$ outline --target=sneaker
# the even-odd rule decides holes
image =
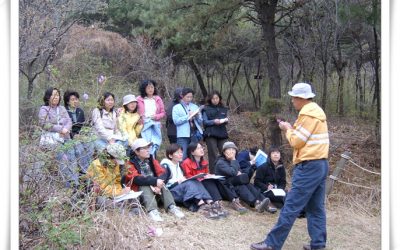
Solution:
[[[261,201],[256,202],[255,208],[257,212],[262,213],[265,209],[266,211],[270,202],[269,198],[265,198],[265,199],[260,202]]]
[[[197,212],[201,213],[204,216],[209,219],[219,219],[219,215],[213,210],[212,205],[208,204],[204,204],[200,206]]]
[[[239,212],[241,214],[246,213],[248,210],[239,203],[241,202],[237,199],[233,200],[231,203],[231,207],[235,210]]]
[[[218,202],[214,202],[212,205],[212,209],[219,217],[224,218],[228,216],[228,213]]]
[[[148,213],[150,217],[153,221],[160,222],[164,221],[163,220],[160,215],[159,211],[157,209],[153,209],[155,210],[152,210]]]
[[[260,242],[251,244],[250,248],[253,250],[274,250],[274,248],[270,246],[267,246],[264,241]]]
[[[277,212],[277,208],[275,207],[269,207],[265,210],[268,211],[270,213],[276,213]]]
[[[169,212],[173,214],[178,218],[183,218],[185,216],[181,211],[176,205],[170,205],[168,211]]]

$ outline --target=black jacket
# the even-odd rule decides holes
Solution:
[[[202,111],[203,117],[204,132],[203,135],[205,137],[215,137],[220,139],[224,139],[228,138],[228,133],[226,127],[226,123],[220,124],[218,125],[214,124],[214,119],[222,119],[227,117],[228,110],[225,106],[206,105]]]
[[[73,120],[73,116],[71,111],[70,110],[68,105],[66,108],[69,116],[71,119],[72,123],[72,127],[70,135],[71,135],[71,138],[73,138],[75,134],[79,134],[79,133],[85,122],[85,118],[84,111],[80,108],[76,108],[76,121]]]
[[[171,136],[176,137],[176,135],[177,137],[176,126],[173,121],[172,114],[173,107],[177,104],[179,104],[179,102],[173,101],[171,101],[168,106],[166,110],[166,123],[167,135],[173,137]]]
[[[276,167],[272,162],[270,158],[268,158],[268,161],[260,166],[256,171],[256,177],[255,175],[254,185],[259,188],[261,192],[268,190],[268,187],[269,183],[276,186],[281,189],[285,189],[286,185],[286,172],[284,167],[283,164],[279,163]]]

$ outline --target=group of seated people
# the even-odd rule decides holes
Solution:
[[[43,99],[45,104],[39,111],[39,124],[43,131],[42,135],[53,136],[51,140],[41,138],[41,146],[72,145],[57,151],[56,155],[61,175],[65,181],[67,187],[78,189],[84,180],[91,180],[91,192],[97,195],[96,206],[104,208],[115,205],[114,198],[133,191],[140,191],[140,203],[153,221],[164,221],[158,209],[161,202],[165,210],[178,218],[185,216],[180,207],[184,207],[190,211],[200,213],[210,219],[224,218],[229,214],[223,205],[222,200],[230,201],[230,207],[242,214],[248,211],[242,202],[260,213],[265,211],[273,213],[284,204],[284,196],[275,196],[271,189],[286,189],[286,177],[279,149],[274,147],[270,149],[267,162],[255,169],[254,159],[256,149],[240,151],[234,143],[223,137],[223,144],[214,148],[221,153],[215,155],[212,163],[206,160],[201,136],[194,140],[191,134],[192,126],[200,130],[201,113],[193,114],[193,108],[178,105],[193,97],[193,91],[183,89],[180,96],[182,101],[173,105],[171,110],[176,129],[176,142],[165,145],[165,158],[158,162],[157,157],[162,141],[160,120],[165,116],[164,106],[161,99],[155,93],[155,82],[150,80],[141,83],[139,97],[130,94],[123,97],[122,108],[115,108],[115,96],[109,92],[104,93],[98,100],[98,107],[92,111],[90,124],[92,136],[84,141],[81,131],[86,121],[83,110],[79,108],[79,94],[75,91],[66,91],[64,95],[64,106],[60,106],[61,94],[57,88],[47,88]],[[138,205],[136,199],[124,201],[132,214],[137,214]],[[227,124],[218,120],[218,125]],[[184,131],[180,126],[184,126],[188,133]]]

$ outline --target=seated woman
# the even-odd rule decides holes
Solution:
[[[150,153],[155,158],[162,141],[161,125],[160,121],[165,115],[164,103],[160,96],[158,96],[156,87],[157,83],[153,80],[145,80],[140,83],[139,90],[140,94],[137,98],[138,106],[138,111],[144,123],[144,125],[140,136],[153,144]]]
[[[197,179],[189,179],[185,178],[183,171],[179,163],[182,159],[183,154],[181,146],[177,144],[172,144],[167,147],[166,152],[167,158],[163,159],[160,164],[170,173],[168,179],[166,186],[171,192],[174,198],[176,203],[180,203],[193,212],[201,212],[206,218],[215,219],[219,219],[218,211],[216,211],[219,207],[213,207],[213,201],[209,193]]]
[[[98,107],[93,110],[92,115],[93,130],[98,138],[95,142],[95,149],[99,152],[105,149],[108,144],[117,143],[127,147],[129,141],[123,138],[117,126],[117,114],[114,109],[115,101],[115,95],[109,92],[105,92],[98,100]]]
[[[133,152],[127,164],[127,172],[123,182],[129,186],[135,191],[143,191],[141,197],[145,207],[151,219],[155,221],[163,221],[158,210],[158,206],[156,197],[160,197],[163,202],[165,210],[173,214],[179,218],[183,218],[185,216],[176,205],[173,197],[170,191],[165,186],[165,181],[167,177],[166,170],[160,166],[159,162],[150,154],[150,148],[153,143],[145,141],[142,137],[134,141],[131,147]]]
[[[92,160],[94,152],[94,147],[93,142],[89,136],[80,134],[81,130],[85,123],[85,115],[83,110],[79,106],[79,93],[75,91],[67,90],[64,94],[64,105],[72,122],[72,128],[70,133],[71,139],[75,138],[74,143],[75,153],[78,163],[81,168],[81,174],[85,174]]]
[[[50,87],[46,90],[43,99],[45,105],[40,108],[38,116],[39,120],[39,125],[43,130],[40,141],[41,146],[55,151],[60,146],[70,141],[70,133],[72,126],[72,122],[66,110],[63,106],[60,106],[61,97],[60,92],[57,88]],[[73,147],[64,147],[60,150],[57,150],[56,159],[59,164],[59,169],[61,176],[65,182],[66,187],[70,187],[75,190],[79,185],[79,177],[77,163],[75,155],[75,151]]]
[[[236,145],[232,142],[224,142],[223,149],[223,155],[218,158],[215,167],[215,174],[225,176],[225,180],[223,180],[224,185],[228,188],[236,192],[242,200],[250,206],[255,207],[256,211],[261,213],[267,208],[270,201],[258,190],[251,184],[249,182],[249,178],[247,174],[241,173],[239,164],[236,158],[237,149]]]
[[[207,190],[211,196],[214,201],[214,207],[217,209],[219,216],[227,216],[228,214],[226,210],[222,206],[221,200],[225,199],[232,202],[236,211],[243,213],[247,211],[240,203],[235,192],[226,188],[218,179],[212,178],[208,178],[216,175],[209,174],[208,162],[204,158],[204,147],[198,142],[193,142],[188,145],[187,153],[188,157],[181,164],[186,178],[190,178],[198,174],[202,173],[207,174],[204,178],[199,179],[203,185]]]
[[[140,120],[140,116],[138,112],[137,103],[135,96],[130,94],[123,97],[123,109],[121,113],[118,118],[118,126],[123,138],[128,139],[128,145],[131,146],[136,139],[139,138],[141,130],[142,130],[143,126],[142,122]]]
[[[108,207],[115,207],[117,204],[112,200],[116,197],[130,192],[130,187],[122,188],[121,182],[120,167],[122,168],[126,157],[125,148],[121,145],[114,143],[107,146],[105,151],[99,154],[99,157],[92,162],[88,169],[86,176],[93,181],[94,191],[99,195],[96,199],[96,207],[99,209],[104,209]],[[130,199],[126,201],[120,201],[122,208],[126,206],[130,209],[130,214],[133,215],[137,213],[138,203],[136,199]]]
[[[268,158],[267,162],[263,164],[257,169],[254,184],[263,194],[270,199],[271,203],[271,207],[275,206],[280,208],[284,205],[285,196],[275,196],[273,192],[268,190],[275,189],[281,189],[285,190],[286,186],[286,174],[281,157],[281,154],[278,147],[272,146],[268,152]]]

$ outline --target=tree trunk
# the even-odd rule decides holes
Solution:
[[[374,71],[375,77],[375,91],[374,96],[376,96],[377,104],[376,102],[377,109],[375,127],[375,133],[377,137],[377,139],[379,139],[381,134],[380,131],[381,112],[380,107],[381,107],[380,90],[379,68],[380,59],[379,56],[379,44],[376,30],[375,25],[373,29],[374,33],[375,51],[375,73]],[[374,5],[376,5],[376,1],[374,1]],[[376,8],[376,6],[373,7]]]
[[[338,116],[343,116],[344,114],[344,68],[346,67],[346,63],[342,58],[342,54],[340,42],[339,42],[337,38],[337,54],[338,52],[337,58],[333,57],[334,63],[339,79],[338,85],[337,102],[337,107],[336,112],[340,115]]]
[[[265,45],[267,64],[267,68],[269,80],[269,97],[274,98],[280,99],[281,97],[280,77],[279,70],[279,56],[278,51],[276,46],[275,31],[275,25],[274,25],[276,9],[278,0],[266,1],[260,0],[256,0],[255,3],[256,10],[262,27],[263,37],[265,41]]]
[[[193,59],[190,59],[189,62],[189,64],[191,68],[194,72],[199,86],[203,96],[202,102],[204,102],[207,96],[207,90],[204,84],[204,82],[202,78],[201,74],[198,68]]]
[[[278,0],[272,0],[268,1],[260,0],[255,0],[255,8],[262,27],[263,37],[265,41],[265,45],[268,77],[269,79],[269,97],[272,99],[281,99],[281,92],[279,68],[279,54],[276,46],[275,27],[275,17]],[[281,144],[281,133],[276,131],[280,128],[279,127],[277,122],[269,122],[269,130],[270,140],[273,145],[280,146]],[[280,113],[281,109],[278,105],[272,110],[271,116],[273,117],[270,121],[275,120],[274,116],[279,113]]]
[[[28,78],[28,86],[27,99],[30,100],[32,99],[33,89],[33,85],[34,79],[30,78]]]
[[[250,75],[248,71],[246,66],[244,66],[244,72],[246,79],[246,85],[247,85],[252,96],[253,98],[254,106],[257,110],[259,107],[257,105],[257,101],[256,96],[253,89],[252,89],[250,81]]]
[[[239,103],[234,93],[233,88],[238,79],[239,72],[241,67],[242,63],[239,63],[239,64],[236,69],[232,81],[231,80],[230,82],[228,78],[230,88],[229,91],[228,97],[227,98],[227,102],[229,106],[231,96],[233,97],[237,105],[239,106]]]
[[[321,105],[323,110],[326,110],[327,96],[327,81],[328,77],[327,66],[327,62],[323,62],[323,85],[322,102],[321,100],[322,104]]]
[[[356,109],[358,112],[360,117],[362,117],[363,112],[362,93],[361,77],[361,73],[362,57],[361,60],[356,60],[355,64],[356,68],[355,80],[356,94]]]

